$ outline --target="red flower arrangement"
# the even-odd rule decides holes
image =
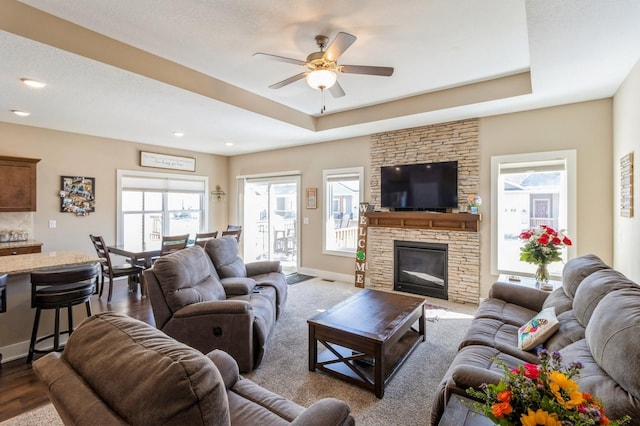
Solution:
[[[542,225],[537,228],[530,229],[521,233],[519,238],[526,241],[521,250],[520,260],[537,265],[545,265],[553,262],[562,260],[561,253],[561,249],[566,246],[571,246],[572,242],[566,235],[564,231],[558,231],[546,225]]]

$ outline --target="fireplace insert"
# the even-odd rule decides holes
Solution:
[[[440,243],[401,241],[395,240],[394,245],[394,290],[448,300],[447,280],[448,262],[448,245]]]

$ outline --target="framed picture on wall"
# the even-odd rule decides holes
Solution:
[[[95,178],[89,177],[66,176],[62,176],[60,194],[61,204],[60,211],[72,213],[78,216],[85,216],[92,212],[95,212]]]
[[[307,188],[306,191],[306,208],[309,209],[313,209],[317,208],[317,188]]]

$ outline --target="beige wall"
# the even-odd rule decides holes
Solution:
[[[491,205],[491,156],[500,155],[573,149],[577,151],[577,222],[576,235],[571,235],[576,245],[576,255],[591,253],[597,254],[606,262],[611,263],[613,257],[612,222],[613,201],[612,176],[612,99],[601,100],[511,114],[489,117],[480,119],[480,194],[483,200],[481,211],[483,215],[481,226],[481,296],[485,297],[491,284],[497,278],[491,275],[490,261],[491,245]]]
[[[95,253],[88,236],[92,233],[103,235],[107,243],[115,243],[116,235],[116,169],[153,171],[158,172],[164,170],[139,166],[139,150],[143,150],[192,157],[196,157],[196,175],[209,176],[210,190],[218,183],[224,188],[228,187],[227,176],[227,158],[223,157],[180,150],[173,150],[135,143],[4,123],[0,123],[0,155],[37,158],[41,159],[37,167],[37,212],[33,213],[33,227],[32,238],[44,243],[43,251],[51,251],[72,249]],[[60,200],[58,194],[60,187],[60,178],[62,176],[83,176],[96,178],[96,211],[87,216],[82,217],[60,212]],[[209,201],[210,215],[209,227],[214,231],[227,226],[227,201],[219,202]],[[56,220],[58,226],[54,229],[48,229],[48,220]],[[192,174],[184,171],[177,172],[166,170],[167,173]],[[0,229],[4,227],[0,213]]]
[[[231,157],[229,161],[229,181],[234,182],[237,176],[260,174],[269,174],[297,170],[301,172],[301,198],[306,188],[318,188],[318,209],[306,209],[301,199],[299,218],[309,217],[309,224],[300,224],[300,240],[299,261],[302,271],[311,270],[329,271],[336,274],[354,275],[355,257],[349,257],[326,255],[322,254],[322,208],[324,201],[322,175],[324,169],[365,166],[365,202],[369,199],[369,155],[370,149],[369,136],[351,139],[316,144]],[[230,220],[240,221],[237,203],[230,206],[229,215]],[[236,200],[238,189],[234,183],[230,189],[230,199]]]
[[[634,163],[638,164],[640,157],[640,62],[638,62],[632,70],[616,94],[613,101],[614,118],[613,127],[614,140],[613,147],[613,185],[614,199],[613,220],[614,252],[614,267],[636,282],[640,282],[640,264],[635,257],[638,252],[640,233],[640,196],[635,194],[639,194],[640,184],[638,177],[640,173],[640,167],[635,166],[634,178],[634,215],[630,218],[620,216],[619,198],[620,194],[620,158],[629,153],[634,153]]]
[[[211,188],[219,183],[229,196],[221,203],[210,202],[212,213],[209,229],[218,230],[238,220],[236,176],[299,170],[301,174],[301,192],[310,187],[318,188],[318,209],[306,209],[300,204],[301,218],[309,217],[309,225],[301,224],[300,264],[303,269],[325,271],[352,276],[354,266],[353,258],[322,255],[322,169],[365,166],[365,201],[369,200],[369,174],[370,141],[368,136],[232,157],[228,158],[177,150],[160,150],[152,146],[9,124],[0,123],[0,154],[41,158],[38,168],[38,210],[35,214],[33,237],[45,243],[44,250],[78,249],[92,251],[87,235],[93,232],[105,234],[108,240],[115,240],[115,169],[151,170],[137,166],[139,149],[196,157],[196,174],[209,176]],[[480,194],[483,198],[481,231],[481,296],[486,296],[489,287],[495,278],[490,271],[490,156],[529,152],[572,149],[577,149],[578,175],[577,235],[572,236],[577,244],[577,254],[596,253],[607,262],[613,262],[613,216],[614,194],[612,141],[613,101],[609,99],[497,116],[480,119],[479,133],[480,147]],[[60,175],[82,175],[96,177],[97,211],[86,218],[59,212],[58,192]],[[638,92],[639,72],[636,68],[616,97],[616,111],[627,112],[616,120],[618,151],[629,151],[638,140],[638,124],[632,120],[640,108],[631,94]],[[632,239],[627,229],[621,227],[617,218],[617,251],[623,255],[631,251]],[[57,219],[57,229],[48,229],[47,224],[49,219]],[[621,256],[615,263],[623,264],[625,259]]]

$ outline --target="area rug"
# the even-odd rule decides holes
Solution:
[[[290,285],[296,284],[316,277],[308,275],[302,274],[294,273],[286,276],[287,284]]]
[[[384,397],[379,399],[371,392],[347,383],[319,371],[313,372],[308,371],[308,319],[361,290],[354,287],[353,283],[329,282],[317,278],[289,287],[289,297],[266,349],[263,361],[257,369],[244,375],[264,387],[304,406],[309,406],[321,398],[330,397],[338,398],[349,404],[357,425],[374,426],[400,425],[407,426],[429,425],[431,408],[439,382],[446,372],[457,350],[458,344],[471,322],[476,306],[472,305],[461,305],[438,299],[426,298],[427,306],[425,331],[426,341],[418,345],[386,387]]]
[[[48,404],[41,407],[0,423],[3,426],[32,426],[36,425],[57,426],[64,426],[64,425],[56,410],[52,404]]]
[[[321,398],[334,397],[345,401],[350,407],[357,424],[367,426],[387,426],[392,424],[406,426],[429,425],[432,402],[436,395],[437,386],[448,368],[456,352],[458,343],[469,325],[476,307],[472,305],[462,305],[427,297],[425,331],[426,341],[419,344],[386,387],[384,397],[379,399],[371,392],[347,383],[319,371],[313,372],[308,371],[308,319],[361,290],[354,287],[353,283],[329,282],[316,278],[307,280],[289,288],[289,297],[274,329],[261,364],[256,370],[243,375],[264,387],[304,406],[309,406]],[[1,426],[32,425],[56,426],[63,424],[51,404],[5,421]]]

